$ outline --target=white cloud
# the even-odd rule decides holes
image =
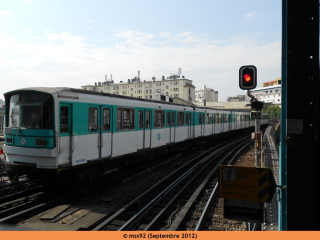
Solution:
[[[24,87],[47,86],[64,86],[76,88],[99,81],[103,81],[105,74],[112,74],[116,82],[127,79],[135,75],[137,70],[141,70],[141,76],[143,80],[151,80],[152,75],[159,79],[163,76],[167,76],[181,67],[186,78],[192,79],[197,88],[202,88],[205,84],[219,92],[219,101],[225,101],[227,97],[243,93],[238,86],[238,70],[240,66],[254,64],[258,69],[258,86],[261,86],[262,82],[272,80],[280,76],[281,56],[281,41],[264,44],[250,40],[225,42],[221,46],[217,43],[201,42],[201,38],[191,34],[182,33],[177,35],[187,41],[195,41],[200,38],[199,43],[191,46],[182,44],[178,45],[174,44],[160,45],[152,44],[153,35],[146,33],[131,31],[117,33],[114,37],[116,41],[114,47],[97,47],[85,44],[84,37],[75,36],[68,32],[56,33],[45,31],[41,43],[34,44],[19,42],[0,33],[1,44],[0,49],[1,95],[5,92]],[[163,33],[162,37],[175,38],[177,34],[173,36],[169,33]]]
[[[87,28],[92,30],[93,28],[89,26],[87,26]]]
[[[246,14],[243,16],[246,18],[253,18],[257,16],[257,13],[255,12],[250,12]]]
[[[88,20],[89,23],[94,22],[94,20]]]
[[[33,4],[32,1],[33,0],[26,0],[22,1],[22,3],[27,5],[28,4]]]
[[[14,13],[10,12],[0,11],[0,15],[3,15],[10,16]]]

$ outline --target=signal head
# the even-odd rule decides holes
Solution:
[[[256,87],[257,83],[257,69],[256,67],[252,65],[247,65],[249,66],[242,66],[239,70],[239,87],[244,90],[248,90],[253,89]]]

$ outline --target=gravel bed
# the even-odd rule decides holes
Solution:
[[[80,202],[76,204],[78,206],[86,208],[86,207],[103,209],[119,209],[144,192],[152,186],[161,180],[176,169],[188,161],[202,153],[204,151],[198,150],[200,151],[195,151],[187,156],[180,157],[160,166],[151,167],[144,171],[126,179],[121,182],[110,185],[105,187],[105,189],[101,188],[91,193],[89,197],[85,196],[84,195]]]
[[[212,223],[207,230],[218,231],[246,231],[246,223],[244,222],[226,219],[224,219],[223,214],[224,210],[223,207],[224,203],[224,199],[222,198],[217,198],[216,197],[214,206],[221,206],[219,207],[215,207],[211,212]],[[255,163],[255,149],[254,147],[253,149],[251,145],[251,149],[243,154],[236,160],[234,165],[243,166],[254,167]]]

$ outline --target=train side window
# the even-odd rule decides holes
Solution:
[[[69,131],[69,107],[67,106],[61,106],[60,111],[60,133],[68,133]]]
[[[221,115],[217,114],[217,121],[215,122],[220,123],[220,116]]]
[[[180,126],[184,126],[184,112],[178,112],[178,120],[177,125]]]
[[[146,111],[146,120],[145,125],[146,123],[146,128],[150,128],[150,111]]]
[[[144,127],[143,124],[143,112],[144,111],[140,110],[138,112],[138,128],[143,128]]]
[[[199,113],[199,116],[198,121],[200,125],[201,123],[201,113]]]
[[[186,113],[186,124],[189,125],[190,125],[190,122],[191,118],[190,113]]]
[[[175,124],[175,113],[173,112],[171,112],[171,125],[174,126]]]
[[[172,113],[168,112],[167,113],[167,126],[170,126],[171,122],[170,124],[170,114]]]
[[[206,124],[210,124],[210,114],[209,113],[205,114],[207,115],[206,118]]]
[[[110,129],[110,109],[103,109],[103,131],[109,131]]]
[[[118,131],[125,130],[133,130],[134,128],[134,109],[130,108],[125,108],[119,107],[117,110],[117,129]]]
[[[90,107],[89,110],[89,123],[88,128],[89,132],[96,132],[98,129],[98,108],[94,107]]]
[[[155,110],[154,113],[154,128],[160,128],[164,127],[165,113],[164,111],[159,111]]]

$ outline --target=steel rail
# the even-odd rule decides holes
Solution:
[[[203,210],[198,222],[194,230],[194,231],[198,231],[201,230],[202,227],[206,218],[208,211],[210,208],[213,202],[215,193],[218,188],[219,183],[217,182],[212,192],[211,193],[209,198],[205,206],[204,210]],[[249,145],[252,141],[251,139],[247,141],[249,142],[245,142],[243,146],[237,151],[232,158],[228,163],[229,166],[241,152],[241,151]]]
[[[137,213],[121,227],[118,231],[128,230],[148,212],[152,207],[156,203],[161,200],[162,196],[163,196],[167,194],[191,173],[197,168],[209,160],[215,155],[220,153],[224,150],[234,145],[239,141],[241,141],[241,139],[231,143],[230,143],[217,150],[209,155],[193,166],[182,175],[175,181],[171,184],[157,196],[151,201],[142,209]],[[187,186],[191,183],[194,178],[206,167],[207,167],[207,163],[186,185]]]
[[[163,183],[179,171],[191,164],[193,162],[197,160],[201,157],[209,152],[214,151],[214,149],[218,149],[226,143],[222,143],[202,153],[181,166],[164,178],[140,195],[123,207],[116,212],[91,230],[94,231],[98,231],[102,229],[108,224],[112,222],[117,217],[137,202],[142,198],[148,194],[153,190]],[[231,141],[227,141],[227,143],[231,142],[235,140],[229,140]],[[242,136],[237,138],[239,138],[239,139],[244,137]]]

